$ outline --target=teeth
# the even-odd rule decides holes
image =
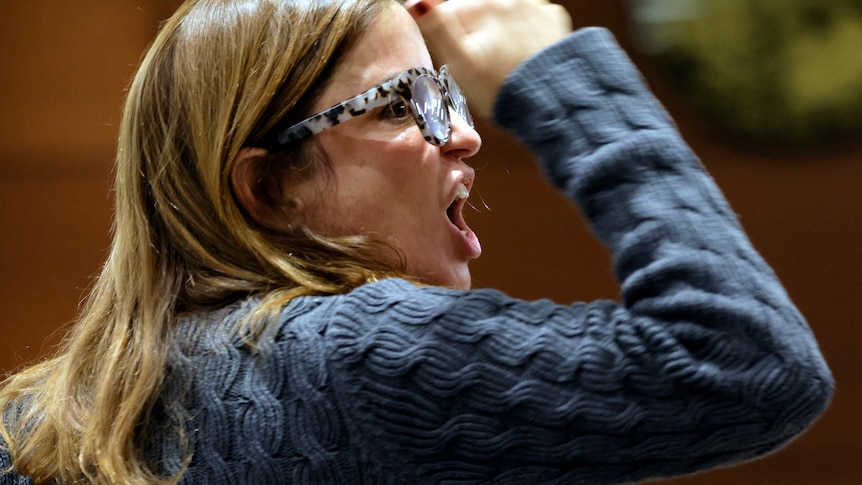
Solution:
[[[457,194],[456,194],[458,199],[467,199],[469,196],[469,192],[466,187],[462,182],[458,187]]]

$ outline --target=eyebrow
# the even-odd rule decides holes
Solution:
[[[407,68],[396,71],[393,71],[389,74],[379,80],[369,88],[363,90],[362,92],[366,92],[372,89],[377,86],[393,81],[406,71],[414,68]]]

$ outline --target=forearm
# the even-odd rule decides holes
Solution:
[[[613,252],[615,272],[621,284],[623,304],[632,315],[633,331],[637,331],[639,317],[662,338],[673,339],[687,355],[679,355],[683,379],[714,387],[730,394],[751,393],[743,399],[774,406],[775,412],[793,414],[798,421],[790,426],[799,431],[821,412],[834,384],[810,330],[769,267],[751,245],[718,188],[679,135],[672,122],[608,32],[599,28],[581,31],[521,65],[504,86],[496,103],[496,121],[517,135],[538,154],[548,178],[581,207],[596,234]],[[719,358],[698,355],[705,348],[718,349],[722,344],[734,349],[737,354]],[[772,381],[753,375],[767,368],[765,358],[781,368]],[[667,325],[655,328],[653,321],[666,321]],[[774,392],[779,381],[786,392]],[[710,343],[701,342],[707,334],[712,335]],[[776,428],[789,424],[776,421]],[[751,385],[756,379],[761,388]]]

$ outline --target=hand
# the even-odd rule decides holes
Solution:
[[[431,51],[443,64],[447,64],[468,97],[474,110],[486,118],[491,116],[496,95],[510,71],[523,61],[544,48],[562,39],[572,31],[571,18],[563,6],[550,3],[546,0],[452,0],[440,3],[440,0],[408,0],[405,6],[417,23]]]

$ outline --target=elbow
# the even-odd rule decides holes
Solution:
[[[796,365],[784,372],[786,379],[777,379],[776,385],[781,389],[775,389],[771,397],[761,401],[761,406],[765,405],[765,415],[770,416],[771,440],[774,449],[781,448],[808,430],[823,414],[831,402],[835,387],[835,381],[827,366],[821,361],[814,365]]]
[[[835,381],[828,367],[823,363],[822,365],[806,367],[803,374],[804,385],[800,386],[800,392],[797,398],[799,432],[803,431],[812,425],[825,411],[831,402],[835,389]]]

